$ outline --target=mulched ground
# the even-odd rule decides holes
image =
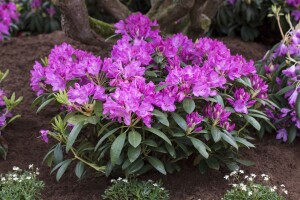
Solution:
[[[103,191],[110,183],[110,179],[103,177],[90,177],[78,182],[72,171],[68,172],[58,184],[55,180],[55,176],[50,174],[50,169],[41,163],[44,156],[52,145],[43,143],[38,136],[38,131],[43,128],[49,128],[49,121],[57,112],[57,108],[49,108],[37,115],[30,107],[35,95],[31,90],[29,85],[30,81],[30,71],[35,61],[48,55],[51,49],[56,44],[60,44],[65,41],[70,43],[76,47],[104,56],[109,52],[110,46],[104,48],[93,46],[87,46],[66,38],[62,32],[57,32],[47,35],[40,35],[31,37],[17,38],[0,43],[0,70],[10,69],[10,76],[5,82],[4,88],[9,92],[15,91],[19,95],[25,96],[23,104],[17,108],[14,112],[22,114],[21,118],[6,129],[5,136],[9,144],[9,152],[7,161],[0,160],[0,173],[5,173],[10,170],[15,166],[25,168],[32,163],[41,169],[41,173],[40,177],[46,184],[43,196],[45,200],[64,200],[101,199],[101,195]],[[246,158],[255,162],[255,166],[242,168],[248,173],[252,173],[259,174],[264,173],[270,175],[275,184],[285,184],[289,191],[289,195],[288,199],[295,200],[300,200],[300,146],[298,141],[291,145],[278,143],[274,138],[274,135],[267,136],[261,141],[256,140],[257,148],[243,151]],[[201,174],[187,162],[183,164],[183,168],[181,172],[166,176],[161,175],[153,172],[142,178],[148,179],[149,178],[156,180],[162,179],[167,189],[170,190],[172,200],[220,199],[227,187],[223,177],[227,172],[225,168],[220,171],[210,171],[203,175]],[[233,38],[221,38],[222,41],[227,44],[233,53],[239,53],[243,55],[248,59],[258,59],[262,57],[267,50],[267,47],[256,43],[245,43]]]

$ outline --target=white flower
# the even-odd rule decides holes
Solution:
[[[271,187],[275,190],[277,190],[277,186],[275,186]]]
[[[265,176],[264,179],[264,181],[269,181],[269,177]]]
[[[12,177],[17,177],[17,174],[13,174]]]
[[[265,174],[261,174],[261,178],[262,177],[268,176]]]
[[[228,180],[229,176],[227,175],[225,175],[224,178],[226,180]]]
[[[150,182],[150,183],[154,181],[150,179],[147,181]]]
[[[243,170],[239,170],[239,173],[244,174],[244,171]]]
[[[16,177],[14,177],[13,180],[16,181],[19,179]]]
[[[283,188],[285,188],[285,185],[283,184],[279,185]]]
[[[22,182],[22,179],[21,179],[17,182]]]
[[[117,180],[119,181],[123,179],[121,178],[120,176]]]
[[[152,185],[156,187],[159,185],[155,183]]]
[[[286,190],[282,191],[286,194],[288,194],[288,191]]]
[[[252,191],[249,191],[248,194],[248,196],[251,196],[253,194]]]
[[[252,173],[251,175],[254,179],[256,176],[256,175]]]
[[[13,169],[13,171],[19,171],[21,169],[18,167],[14,166]]]
[[[164,190],[166,189],[162,187],[159,189]]]
[[[29,180],[32,178],[29,176],[27,176],[26,179]]]
[[[230,176],[233,176],[238,172],[234,171],[230,173]]]
[[[3,177],[2,176],[1,181],[6,181],[5,177]]]
[[[253,181],[253,178],[251,177],[250,176],[248,180],[250,181]]]
[[[128,180],[127,179],[123,179],[123,182],[128,183]]]
[[[112,183],[116,181],[115,179],[111,179],[110,182]]]
[[[270,190],[271,192],[275,192],[275,191],[272,187]]]
[[[39,175],[41,173],[37,172],[36,171],[36,175]]]
[[[232,184],[233,187],[237,187],[237,184]]]
[[[33,169],[33,164],[30,164],[28,168],[31,169]]]
[[[247,186],[245,184],[241,183],[240,182],[240,186],[241,190],[246,191],[247,190]]]

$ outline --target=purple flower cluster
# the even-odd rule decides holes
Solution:
[[[165,112],[175,112],[182,101],[187,98],[198,99],[213,97],[225,90],[232,87],[232,83],[236,80],[243,77],[250,77],[255,94],[250,94],[248,90],[240,88],[234,93],[235,100],[229,101],[237,112],[247,113],[247,108],[252,106],[255,102],[254,97],[266,97],[267,87],[262,79],[256,75],[256,71],[252,61],[248,62],[240,55],[231,55],[230,50],[221,42],[207,38],[201,38],[195,43],[187,37],[181,34],[176,34],[167,38],[160,37],[156,22],[139,13],[136,13],[115,24],[116,32],[122,36],[113,47],[110,57],[101,59],[81,50],[77,50],[65,43],[54,48],[51,52],[45,67],[37,61],[31,73],[31,87],[39,95],[48,92],[55,92],[66,89],[69,103],[76,106],[82,106],[93,103],[95,99],[103,102],[103,114],[112,119],[129,126],[138,121],[142,121],[147,127],[151,127],[154,107]],[[213,122],[229,131],[233,130],[235,125],[230,123],[229,117],[231,113],[226,111],[220,104],[206,106],[202,113],[204,117],[210,118]],[[198,131],[202,128],[200,124],[203,117],[196,112],[186,116],[188,127]]]
[[[15,4],[11,2],[7,3],[0,1],[0,41],[2,41],[4,36],[5,35],[9,35],[9,31],[10,27],[14,21],[17,21],[19,17],[19,12],[18,14],[16,6]]]
[[[295,10],[292,11],[291,14],[294,18],[295,21],[299,21],[300,17],[300,9],[299,11],[300,1],[298,0],[286,0],[286,3],[293,7]]]

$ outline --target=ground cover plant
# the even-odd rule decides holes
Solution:
[[[271,181],[269,176],[265,174],[257,175],[252,173],[248,175],[245,174],[244,170],[236,170],[227,175],[226,174],[224,178],[230,183],[228,184],[233,188],[227,190],[222,200],[285,200],[284,196],[288,196],[288,192],[284,184],[278,185],[271,185]]]
[[[75,49],[67,44],[56,46],[42,63],[36,62],[32,71],[31,86],[38,96],[32,105],[39,105],[38,112],[54,100],[62,107],[62,114],[55,117],[52,122],[54,129],[40,131],[46,143],[49,136],[58,141],[45,158],[45,162],[54,166],[52,172],[58,169],[56,178],[59,180],[70,164],[76,161],[75,173],[79,178],[83,175],[86,167],[90,167],[99,172],[108,175],[112,172],[121,171],[127,176],[143,174],[153,168],[163,174],[171,173],[180,169],[178,161],[192,157],[202,173],[208,167],[219,170],[220,165],[225,165],[233,170],[238,167],[237,163],[250,164],[239,158],[238,148],[255,146],[249,142],[253,129],[260,130],[261,127],[257,119],[268,120],[261,107],[261,103],[271,106],[273,103],[267,99],[267,86],[261,77],[257,75],[252,61],[248,62],[240,55],[231,55],[229,49],[219,41],[201,37],[195,44],[181,33],[165,38],[160,35],[157,23],[138,13],[115,24],[116,32],[122,36],[113,47],[110,57],[102,59],[89,53]],[[66,154],[73,156],[72,160]]]
[[[112,185],[105,190],[103,195],[102,196],[103,199],[110,200],[124,200],[124,199],[128,200],[132,199],[139,200],[169,200],[169,192],[163,187],[161,182],[157,183],[151,180],[145,181],[139,181],[135,179],[123,179],[119,177],[117,180],[113,179],[111,181]]]
[[[12,2],[6,3],[6,2],[1,0],[0,3],[0,41],[4,40],[4,39],[9,37],[10,33],[10,30],[18,20],[19,18],[19,14],[17,10],[16,5]]]
[[[8,150],[8,146],[4,138],[4,129],[5,127],[16,119],[20,117],[20,115],[16,115],[14,117],[11,111],[14,108],[19,104],[20,104],[22,100],[22,96],[17,99],[15,93],[12,94],[10,98],[9,98],[4,90],[0,89],[0,109],[1,113],[0,120],[0,156],[4,159],[6,159],[7,154]],[[3,82],[8,75],[9,74],[9,70],[8,70],[4,73],[0,71],[0,82],[2,86]]]
[[[12,172],[9,172],[5,174],[4,175],[0,174],[0,199],[3,200],[15,200],[17,199],[22,200],[41,199],[41,190],[43,189],[44,185],[43,181],[38,180],[37,177],[39,175],[39,171],[38,168],[34,169],[32,164],[28,166],[28,170],[23,170],[18,167],[14,166]]]
[[[298,78],[299,70],[299,40],[300,38],[299,33],[300,29],[299,25],[294,27],[291,22],[290,23],[291,29],[284,34],[281,28],[282,37],[283,37],[281,41],[273,47],[257,65],[261,74],[266,74],[269,85],[269,95],[271,99],[279,105],[279,109],[273,109],[269,110],[268,115],[273,121],[277,129],[277,134],[276,138],[280,140],[293,142],[298,134],[298,130],[300,127],[300,107],[299,84]],[[275,14],[277,16],[282,14],[280,8],[274,8]],[[288,15],[286,21],[290,21],[290,20]]]

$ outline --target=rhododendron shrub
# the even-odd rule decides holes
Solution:
[[[276,21],[268,18],[272,12],[272,4],[278,7],[280,6],[285,14],[290,14],[292,17],[292,21],[295,25],[299,21],[300,17],[300,1],[298,0],[234,0],[225,0],[219,9],[215,18],[213,26],[213,30],[219,34],[227,35],[232,36],[240,36],[243,40],[248,41],[252,41],[257,38],[261,35],[269,34],[270,30],[273,32],[272,36],[276,35],[278,32],[274,31],[277,29]],[[288,29],[288,25],[283,16],[282,18],[281,24],[286,31]]]
[[[153,168],[164,174],[171,173],[180,169],[178,161],[191,157],[202,172],[208,166],[217,170],[222,164],[226,165],[231,169],[235,169],[238,163],[249,163],[239,159],[238,152],[240,147],[255,147],[248,140],[254,139],[250,136],[254,129],[260,130],[258,119],[269,120],[261,110],[260,103],[270,104],[266,94],[268,87],[257,73],[252,61],[248,62],[240,55],[231,55],[230,50],[221,42],[207,38],[201,38],[194,43],[184,35],[178,34],[165,38],[160,35],[157,23],[138,13],[115,24],[116,32],[122,36],[113,47],[110,56],[102,59],[84,51],[75,49],[67,43],[56,46],[42,63],[36,62],[32,71],[31,86],[38,96],[33,105],[39,105],[38,111],[42,110],[49,103],[55,101],[59,104],[63,112],[52,120],[53,130],[41,130],[44,141],[48,143],[48,137],[54,138],[58,142],[45,157],[45,162],[54,166],[53,171],[58,170],[57,179],[59,179],[69,165],[76,161],[75,173],[80,178],[88,166],[107,175],[117,170],[121,170],[127,175],[139,175]]]
[[[7,3],[1,0],[0,1],[0,41],[1,41],[6,38],[10,35],[10,29],[13,24],[17,21],[19,17],[19,13],[18,12],[15,4],[11,2]]]
[[[60,15],[59,11],[55,6],[50,0],[17,0],[16,3],[19,9],[21,14],[19,24],[18,22],[19,32],[41,33],[49,33],[60,29]]]
[[[300,70],[300,27],[298,24],[296,27],[292,27],[284,36],[281,42],[274,46],[257,65],[261,74],[265,74],[268,79],[269,85],[269,95],[272,100],[277,103],[280,109],[272,109],[267,112],[269,118],[273,120],[277,130],[277,134],[276,138],[280,140],[293,142],[296,137],[299,133],[300,123],[300,107],[299,82],[298,78]]]
[[[8,146],[7,143],[4,138],[4,128],[10,123],[16,119],[20,117],[20,115],[17,115],[13,116],[12,111],[12,109],[18,105],[22,100],[22,97],[19,97],[17,100],[14,92],[9,99],[7,93],[2,89],[0,89],[0,156],[4,159],[6,159],[7,154],[8,150]],[[0,84],[6,78],[9,72],[8,70],[4,73],[0,71]]]

